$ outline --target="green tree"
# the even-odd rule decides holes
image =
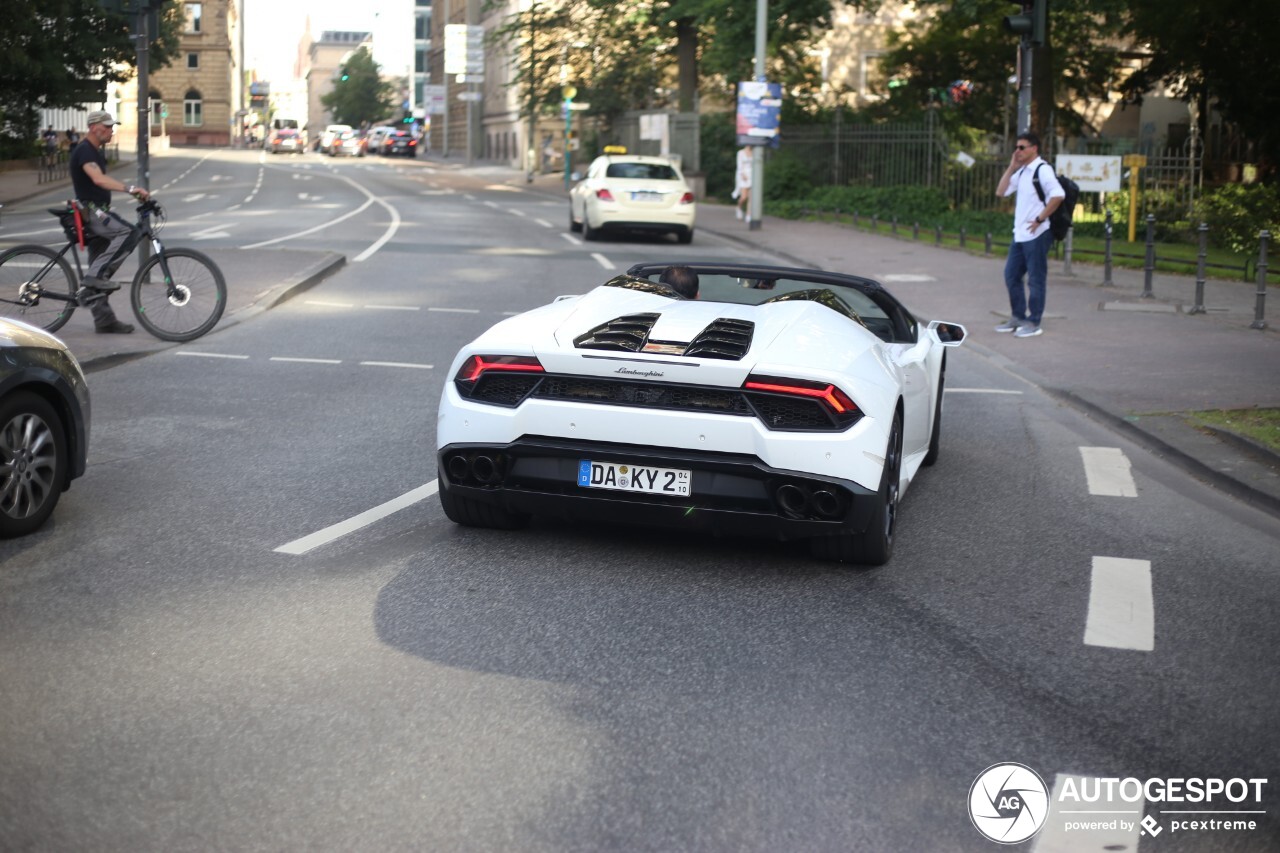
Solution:
[[[321,97],[321,104],[333,114],[336,123],[359,127],[390,118],[395,107],[393,85],[381,78],[378,66],[367,47],[362,46],[351,54],[338,70],[333,90]]]
[[[887,104],[872,112],[884,117],[907,117],[931,105],[943,107],[938,113],[944,123],[981,129],[993,133],[1001,133],[1018,94],[1008,80],[1015,73],[1018,39],[1003,29],[1002,18],[1017,9],[1007,0],[919,0],[927,13],[890,38],[891,50],[881,61],[893,80]],[[1104,99],[1116,81],[1122,58],[1119,46],[1125,23],[1125,0],[1052,0],[1047,45],[1034,50],[1032,126],[1043,133],[1050,128],[1077,133],[1087,128],[1087,119],[1075,105]],[[953,101],[949,92],[951,82],[966,79],[973,85],[969,96]]]
[[[1265,166],[1273,173],[1280,167],[1280,76],[1275,72],[1272,53],[1280,37],[1280,20],[1273,0],[1239,0],[1229,3],[1183,0],[1174,11],[1167,2],[1152,0],[1130,0],[1130,24],[1128,31],[1135,42],[1148,46],[1150,56],[1141,69],[1126,81],[1124,89],[1137,101],[1159,81],[1170,85],[1187,100],[1197,102],[1203,117],[1209,105],[1216,106],[1227,120],[1237,125],[1246,137],[1256,143]]]
[[[35,145],[41,108],[72,107],[95,100],[86,96],[85,81],[122,82],[133,77],[137,51],[131,36],[131,20],[126,16],[105,11],[97,0],[6,0],[0,6],[0,33],[4,33],[4,48],[0,52],[0,126],[5,127],[6,147],[12,151]],[[177,55],[182,13],[180,4],[168,2],[162,11],[160,32],[151,39],[148,61],[150,68],[163,67]]]

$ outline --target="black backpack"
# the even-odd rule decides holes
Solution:
[[[1056,241],[1064,241],[1072,225],[1072,218],[1080,193],[1079,185],[1067,176],[1057,175],[1059,182],[1065,193],[1065,198],[1049,217],[1050,231]],[[1039,168],[1047,164],[1041,163],[1033,174],[1033,185],[1042,204],[1046,203],[1046,196],[1038,177]]]

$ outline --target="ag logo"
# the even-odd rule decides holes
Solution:
[[[969,813],[975,828],[990,840],[1004,844],[1014,844],[1022,842],[1036,834],[1045,822],[1048,809],[1048,793],[1044,781],[1033,769],[1017,763],[1002,763],[991,766],[977,777],[971,787],[969,797]]]

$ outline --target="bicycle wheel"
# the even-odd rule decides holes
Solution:
[[[222,316],[226,302],[226,286],[222,273],[214,262],[204,254],[190,249],[165,249],[163,254],[172,282],[166,282],[159,253],[150,258],[135,275],[131,289],[131,304],[140,324],[154,336],[166,341],[183,342],[197,338],[211,330]]]
[[[67,262],[51,249],[37,245],[20,245],[0,253],[0,316],[21,321],[51,332],[57,331],[68,321],[76,306],[74,299],[76,280]],[[68,301],[38,294],[54,293],[72,300]]]

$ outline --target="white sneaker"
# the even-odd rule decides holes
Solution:
[[[735,208],[736,217],[738,220],[742,220],[745,217],[741,208]]]
[[[1023,325],[1024,321],[1020,321],[1012,318],[1011,319],[993,328],[996,333],[1008,333],[1015,332]]]
[[[1036,336],[1042,334],[1042,328],[1037,324],[1032,324],[1028,323],[1021,326],[1014,332],[1014,337],[1021,338]]]
[[[745,221],[749,226],[752,222],[752,218],[748,213],[745,217]]]

